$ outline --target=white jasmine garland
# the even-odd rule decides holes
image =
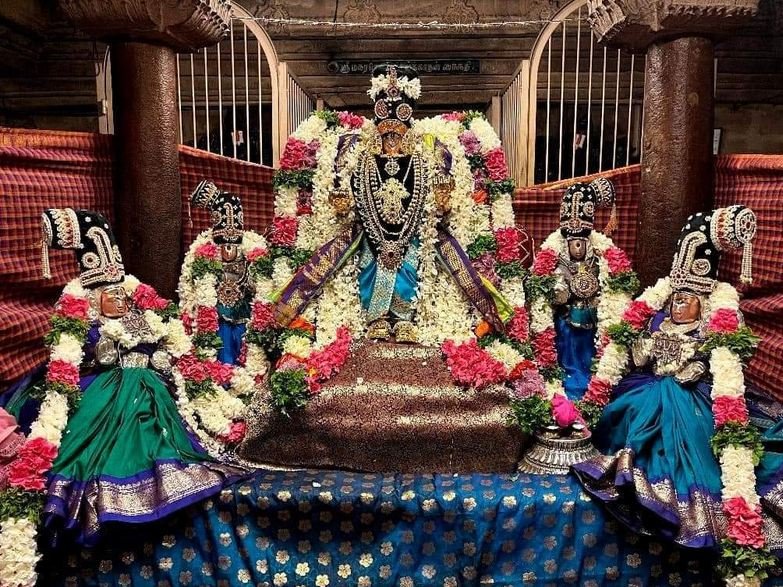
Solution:
[[[725,501],[734,497],[741,497],[752,509],[760,505],[760,500],[755,487],[756,481],[752,451],[742,446],[726,446],[720,454],[721,477],[723,488],[722,494]]]
[[[518,351],[508,344],[496,340],[486,347],[485,351],[496,360],[502,363],[507,369],[509,371],[513,370],[524,358]]]
[[[520,276],[515,276],[508,279],[502,280],[500,284],[500,291],[502,296],[515,308],[525,308],[525,303],[524,278]]]
[[[67,424],[68,418],[68,403],[66,397],[59,393],[51,391],[47,391],[43,402],[39,411],[39,416],[32,424],[28,439],[38,438],[42,438],[58,448],[61,441],[62,433]]]
[[[178,358],[190,352],[192,345],[191,339],[187,334],[184,325],[180,319],[170,319],[167,324],[167,331],[164,340],[164,347],[173,357]]]
[[[475,134],[479,141],[482,153],[486,153],[493,149],[501,146],[501,141],[491,124],[484,117],[476,117],[471,122],[468,129]]]
[[[26,519],[8,518],[1,523],[0,530],[0,584],[4,587],[34,587],[37,577],[35,566],[41,557],[37,550],[37,528],[31,521]]]
[[[419,78],[410,79],[406,76],[396,77],[396,84],[400,91],[401,95],[405,95],[411,99],[416,100],[421,96],[421,83]],[[371,88],[366,92],[372,100],[376,100],[379,94],[387,91],[390,86],[391,81],[390,77],[385,74],[381,74],[371,78]]]
[[[62,333],[57,344],[52,349],[50,356],[50,361],[61,360],[69,363],[78,365],[82,362],[84,355],[82,348],[83,342],[76,339],[73,335],[66,333]]]
[[[294,274],[293,270],[288,259],[285,257],[279,257],[273,261],[272,281],[276,290],[281,289],[290,281]]]
[[[495,230],[500,228],[515,227],[515,215],[510,194],[503,193],[491,204],[491,211],[492,225]]]
[[[143,314],[145,320],[150,328],[150,335],[143,337],[141,341],[149,343],[154,343],[162,339],[167,335],[169,331],[165,322],[159,315],[152,310],[145,310]]]
[[[298,188],[291,186],[282,186],[277,189],[275,197],[274,210],[275,216],[295,216],[297,212],[297,206]]]
[[[209,307],[215,307],[218,301],[217,294],[217,279],[215,275],[211,274],[206,274],[194,280],[193,285],[194,294],[193,297],[193,312],[195,315],[195,309],[200,306]]]
[[[711,351],[710,356],[710,370],[713,375],[713,383],[712,394],[713,398],[722,395],[737,397],[743,396],[745,392],[744,378],[741,361],[737,355],[726,347],[719,347]]]
[[[306,143],[310,143],[312,140],[320,138],[326,129],[327,124],[322,118],[314,114],[312,114],[300,124],[291,136]]]
[[[287,338],[283,345],[283,351],[284,353],[293,355],[301,358],[309,356],[311,349],[311,342],[308,338],[301,336],[295,335]]]

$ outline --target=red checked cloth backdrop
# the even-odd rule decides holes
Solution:
[[[42,280],[40,270],[40,213],[44,208],[68,206],[95,209],[112,218],[112,137],[100,135],[0,128],[0,345],[0,389],[46,360],[42,341],[51,307],[64,283],[77,274],[72,251],[51,251],[53,280]],[[759,217],[759,231],[754,248],[754,285],[745,289],[742,307],[749,325],[764,339],[750,366],[748,381],[783,401],[783,298],[783,264],[778,260],[783,243],[783,156],[726,155],[718,158],[716,168],[716,206],[742,203],[754,209]],[[210,179],[223,189],[236,193],[243,199],[245,226],[263,233],[273,217],[272,169],[215,155],[184,146],[180,148],[180,167],[184,216],[182,247],[186,248],[198,232],[210,226],[207,212],[190,208],[188,195],[200,180]],[[530,230],[537,244],[557,227],[561,195],[568,182],[518,189],[514,204],[518,221]],[[616,185],[620,226],[612,238],[632,256],[637,235],[637,216],[640,174],[638,165],[605,173]],[[721,266],[722,277],[735,282],[739,269],[740,254],[727,254]],[[601,229],[608,219],[608,210],[598,212],[596,226]]]

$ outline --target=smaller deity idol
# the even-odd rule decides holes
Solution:
[[[183,312],[187,314],[196,334],[194,342],[197,347],[217,346],[217,358],[220,362],[236,365],[241,354],[247,322],[250,318],[252,301],[254,293],[253,281],[249,278],[248,261],[245,254],[248,243],[265,249],[266,243],[261,236],[244,229],[242,204],[238,196],[222,191],[213,182],[204,180],[200,182],[191,195],[191,201],[194,206],[211,211],[213,227],[199,235],[193,244],[183,267],[179,288]],[[219,270],[206,275],[194,274],[192,263],[193,257],[205,259],[219,266]],[[200,307],[205,299],[214,297],[213,305]],[[217,314],[217,324],[215,325],[213,313]],[[203,294],[208,290],[211,295]],[[216,327],[216,332],[210,329]]]
[[[731,285],[717,280],[718,262],[722,252],[744,247],[743,276],[749,279],[751,242],[756,232],[756,215],[745,206],[733,206],[689,217],[681,233],[668,279],[662,279],[627,307],[621,325],[629,348],[614,339],[606,348],[584,400],[594,402],[600,388],[607,388],[616,381],[613,400],[606,406],[592,437],[604,455],[573,466],[586,490],[601,501],[623,522],[641,533],[654,534],[691,548],[716,548],[725,536],[741,545],[763,546],[757,496],[753,484],[753,451],[736,439],[747,438],[742,431],[748,424],[742,364],[748,358],[736,341],[751,338],[740,313],[738,293]],[[757,535],[741,538],[740,524],[758,516]],[[631,362],[635,369],[623,377],[624,365]],[[722,520],[728,519],[727,535]]]
[[[245,471],[213,461],[196,441],[183,422],[171,392],[171,365],[174,359],[190,351],[192,345],[176,315],[176,306],[125,272],[121,255],[107,219],[93,210],[47,209],[43,214],[44,261],[47,274],[49,248],[75,250],[81,271],[80,277],[67,284],[57,304],[49,337],[51,355],[47,370],[45,395],[37,421],[32,424],[30,438],[44,438],[56,454],[49,476],[48,497],[43,516],[48,527],[78,530],[78,541],[93,544],[105,522],[139,523],[155,520],[217,492]],[[68,419],[69,407],[79,403]]]

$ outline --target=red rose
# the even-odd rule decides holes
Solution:
[[[181,357],[177,362],[176,366],[182,375],[186,380],[198,383],[205,381],[209,376],[209,374],[204,363],[194,355],[189,354]]]
[[[219,385],[224,385],[230,383],[233,376],[233,369],[231,365],[217,361],[207,361],[205,364],[206,370],[212,380]]]
[[[56,313],[62,316],[75,319],[84,320],[88,319],[88,313],[90,305],[87,299],[74,296],[70,294],[63,294],[56,306]]]
[[[145,284],[140,284],[133,293],[132,297],[136,306],[142,310],[161,310],[166,308],[169,304],[168,300],[159,296],[153,287]]]
[[[739,317],[736,311],[728,308],[720,308],[710,316],[707,327],[709,331],[717,333],[732,333],[738,330],[740,322]]]
[[[218,332],[218,314],[216,309],[214,308],[203,306],[199,306],[197,309],[196,322],[198,332]]]
[[[307,151],[307,146],[305,142],[301,140],[292,137],[287,141],[282,155],[280,159],[280,169],[288,171],[303,169]]]
[[[485,164],[490,179],[497,182],[502,181],[508,177],[508,170],[505,155],[501,147],[496,147],[485,154]]]
[[[298,224],[297,218],[292,216],[279,216],[274,218],[270,240],[273,244],[281,246],[290,247],[295,246]]]
[[[746,403],[744,397],[720,396],[713,399],[713,411],[716,428],[722,426],[728,422],[734,422],[746,424],[749,418]]]
[[[594,376],[591,379],[584,397],[583,399],[588,402],[595,404],[599,406],[604,406],[608,404],[611,398],[612,388],[612,384],[608,381]]]
[[[518,307],[514,309],[514,314],[508,325],[507,330],[508,334],[514,339],[520,342],[524,342],[528,340],[529,334],[529,321],[527,312],[524,307]]]
[[[273,308],[271,304],[266,304],[259,302],[255,302],[253,305],[251,317],[251,327],[255,330],[262,331],[274,325],[275,323],[275,318]]]
[[[494,234],[497,245],[497,251],[496,255],[499,262],[509,262],[521,259],[520,244],[520,235],[516,228],[512,227],[498,229]]]
[[[556,268],[558,263],[558,255],[553,249],[541,249],[536,255],[532,267],[533,274],[541,276],[552,274]]]
[[[219,250],[216,244],[212,242],[208,242],[199,246],[194,252],[195,256],[211,260],[217,260],[219,256]]]
[[[536,360],[540,367],[545,367],[554,366],[557,362],[557,354],[555,346],[555,333],[554,328],[548,328],[534,335],[532,342]]]
[[[603,255],[608,264],[610,273],[614,274],[631,271],[632,267],[630,262],[625,252],[621,249],[617,247],[610,247],[605,251]]]
[[[51,383],[60,383],[72,386],[78,386],[79,380],[79,367],[63,360],[54,360],[49,363],[46,379]]]
[[[534,363],[530,360],[524,359],[517,364],[512,370],[508,378],[513,381],[521,378],[526,375],[528,371],[535,370],[536,368]]]
[[[247,252],[245,256],[248,262],[252,263],[259,259],[268,256],[268,250],[264,248],[260,247],[256,247]]]
[[[753,509],[751,509],[742,497],[734,497],[725,501],[723,506],[728,518],[728,523],[727,536],[736,543],[740,545],[748,546],[759,549],[764,547],[763,522],[761,515]]]
[[[639,300],[635,300],[627,307],[623,315],[623,320],[629,323],[634,328],[638,330],[644,328],[648,320],[655,314],[655,310],[649,306],[646,302]]]

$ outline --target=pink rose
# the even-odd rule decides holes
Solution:
[[[59,383],[76,387],[79,382],[79,368],[75,365],[63,360],[54,360],[49,363],[46,379],[51,383]]]
[[[206,361],[205,366],[206,370],[212,380],[219,385],[225,385],[231,382],[233,375],[233,369],[231,365],[217,361]]]
[[[36,438],[26,442],[19,450],[16,460],[11,463],[8,468],[8,478],[11,486],[22,488],[29,491],[41,491],[45,489],[45,475],[51,468],[53,462],[57,455],[57,449],[53,444],[42,438]]]
[[[514,339],[520,342],[524,342],[528,340],[529,334],[529,321],[527,311],[525,307],[520,306],[514,309],[514,314],[508,325],[507,330],[508,334]]]
[[[133,293],[132,298],[136,306],[142,310],[160,310],[164,309],[168,306],[169,301],[159,296],[153,287],[145,284],[140,284]]]
[[[532,267],[532,271],[534,275],[543,276],[552,274],[556,268],[558,263],[558,254],[552,249],[541,249],[536,255]]]
[[[259,259],[268,255],[268,250],[262,247],[256,247],[247,252],[245,256],[248,262],[252,263]]]
[[[344,326],[340,326],[337,331],[335,340],[324,348],[312,352],[307,359],[307,365],[310,376],[315,382],[323,382],[337,374],[347,360],[350,354],[350,346],[352,338],[349,329]]]
[[[338,113],[338,120],[341,125],[347,128],[352,129],[358,129],[362,127],[364,123],[364,119],[360,116],[347,111],[343,111]]]
[[[90,305],[87,299],[74,296],[70,294],[63,294],[59,300],[56,307],[56,313],[64,317],[82,320],[86,320],[88,317],[88,313]]]
[[[295,246],[298,224],[297,218],[292,216],[279,216],[274,218],[270,240],[273,244],[281,246],[290,247]]]
[[[454,112],[446,113],[442,114],[441,117],[444,121],[453,121],[462,122],[465,117],[465,112],[452,111]]]
[[[195,256],[211,260],[217,260],[219,256],[219,250],[216,244],[212,242],[208,242],[199,246],[195,251]]]
[[[729,422],[735,422],[743,424],[747,423],[749,418],[746,403],[744,397],[718,396],[713,401],[713,412],[716,428],[724,425]]]
[[[711,315],[707,327],[709,331],[717,333],[732,333],[738,330],[740,322],[739,317],[736,311],[728,308],[720,308]]]
[[[611,398],[612,390],[612,384],[608,381],[594,376],[591,379],[584,397],[583,399],[587,402],[595,404],[599,406],[604,406],[608,404]]]
[[[218,314],[216,309],[204,306],[199,306],[197,309],[196,322],[198,332],[218,332]]]
[[[247,426],[244,421],[235,421],[230,424],[229,431],[222,439],[226,444],[236,444],[241,441],[245,437]]]
[[[728,518],[728,523],[727,536],[739,545],[748,546],[759,549],[764,547],[763,525],[763,521],[761,516],[758,511],[751,509],[742,497],[734,497],[725,501],[723,506]]]
[[[655,314],[655,310],[642,300],[635,300],[627,307],[623,315],[623,320],[629,323],[634,328],[638,330],[644,328],[650,318]]]
[[[254,302],[251,315],[251,327],[257,331],[262,331],[274,325],[275,321],[274,311],[272,305],[259,302]]]
[[[553,416],[557,425],[563,428],[571,426],[572,424],[580,419],[580,414],[571,401],[566,397],[557,393],[552,399],[552,408]]]
[[[502,181],[508,177],[508,171],[505,154],[502,149],[502,147],[496,147],[485,154],[485,163],[489,178],[493,181],[497,182]]]
[[[625,252],[621,249],[617,247],[610,247],[605,251],[603,255],[607,262],[609,267],[610,273],[614,274],[631,271],[632,267],[630,262]]]
[[[292,137],[287,141],[280,159],[280,169],[287,171],[300,170],[305,166],[308,150],[307,145],[304,141]]]
[[[498,229],[494,234],[497,245],[497,251],[496,255],[499,262],[509,262],[521,259],[520,244],[520,235],[516,228],[512,227]]]
[[[181,315],[181,319],[186,332],[188,335],[192,334],[193,321],[193,317],[188,313],[184,313]]]
[[[209,376],[205,365],[202,361],[192,354],[188,354],[181,357],[177,362],[177,368],[186,380],[198,383],[205,381]]]
[[[535,334],[532,340],[532,344],[536,360],[540,367],[547,367],[554,366],[557,362],[557,354],[555,346],[555,333],[554,328],[548,328],[536,334]]]
[[[479,347],[475,338],[467,342],[458,345],[452,341],[448,340],[443,343],[442,350],[446,358],[446,362],[454,380],[460,384],[480,388],[490,384],[499,383],[506,379],[506,370],[505,366]]]

